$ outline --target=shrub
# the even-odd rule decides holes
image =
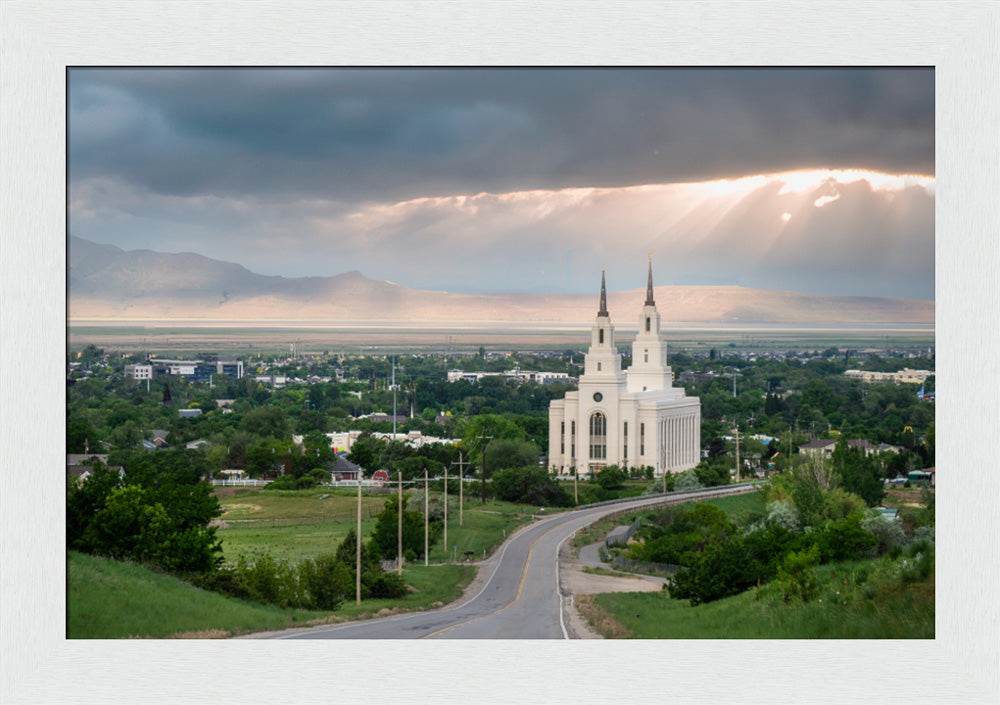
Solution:
[[[241,555],[235,568],[236,579],[248,599],[265,604],[273,604],[283,607],[308,607],[308,601],[300,590],[298,571],[286,562],[277,560],[269,554],[261,554],[251,564]]]
[[[601,469],[596,478],[597,483],[603,488],[607,490],[611,490],[618,489],[624,486],[625,482],[628,478],[628,474],[616,465],[609,465]]]
[[[897,521],[886,517],[876,510],[870,510],[866,513],[861,526],[875,538],[875,547],[878,555],[883,555],[889,552],[895,547],[901,546],[906,543],[906,537],[903,529]]]
[[[362,596],[368,598],[399,598],[404,596],[407,591],[406,585],[401,576],[395,573],[371,570],[362,574]]]
[[[766,504],[767,518],[768,525],[777,525],[782,527],[791,531],[798,531],[801,526],[798,511],[792,502],[788,500],[776,500]]]
[[[818,594],[818,582],[814,569],[819,560],[819,549],[815,544],[806,551],[790,551],[784,558],[778,569],[778,577],[782,591],[782,598],[786,603],[798,598],[807,603]]]
[[[711,544],[698,555],[692,566],[683,568],[675,574],[669,588],[670,596],[676,599],[688,599],[692,606],[737,594],[754,585],[758,579],[759,569],[749,558],[744,542],[738,536],[725,541]]]
[[[674,491],[680,491],[700,489],[702,485],[694,469],[690,469],[680,473],[675,476],[674,487]]]
[[[813,532],[809,537],[819,552],[819,560],[824,563],[835,560],[848,560],[859,559],[870,553],[877,546],[877,540],[875,536],[864,528],[862,524],[862,514],[858,512],[837,521],[828,522],[821,528]]]
[[[935,540],[935,526],[922,526],[916,528],[913,533],[912,540],[914,542],[924,541],[933,544]]]
[[[335,554],[324,554],[313,559],[304,561],[299,565],[299,582],[309,596],[310,606],[315,609],[334,610],[340,606],[347,595],[351,594],[355,587],[351,580],[351,572],[343,563],[336,560]]]

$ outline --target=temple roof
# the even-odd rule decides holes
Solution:
[[[607,302],[604,270],[602,268],[602,276],[600,298],[600,308],[598,314],[599,317],[608,317],[609,315],[607,308]]]
[[[649,264],[647,286],[647,293],[645,305],[650,306],[655,306],[653,291],[652,274],[651,264],[652,262],[652,251],[649,254]]]

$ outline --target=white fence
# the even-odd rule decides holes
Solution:
[[[265,486],[273,480],[239,479],[228,479],[224,480],[214,479],[210,482],[213,486],[224,487],[260,487]]]
[[[219,487],[261,487],[270,484],[274,480],[258,480],[257,479],[215,479],[211,480],[211,485]],[[358,484],[358,480],[341,480],[319,483],[322,486],[333,487],[337,488],[342,487],[347,487],[356,488]],[[361,484],[363,488],[377,488],[387,486],[387,482],[375,480],[361,480]]]

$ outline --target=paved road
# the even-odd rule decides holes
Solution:
[[[395,638],[433,638],[564,639],[572,636],[565,623],[563,597],[558,582],[558,554],[561,544],[578,531],[602,516],[617,511],[664,503],[663,496],[573,511],[543,519],[523,528],[511,536],[498,554],[480,570],[492,571],[483,588],[474,596],[456,606],[435,611],[409,614],[330,627],[323,627],[276,637],[289,639],[342,638],[390,639]],[[689,501],[695,497],[688,495],[676,501]]]

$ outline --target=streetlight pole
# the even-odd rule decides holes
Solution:
[[[398,525],[397,548],[397,574],[401,576],[403,556],[402,551],[402,512],[403,506],[402,483],[402,475],[401,470],[398,473],[398,514],[397,521]]]
[[[731,366],[725,366],[723,369],[723,376],[728,376],[732,377],[733,383],[733,389],[732,394],[735,399],[736,395],[736,378],[742,376],[735,367]],[[726,374],[725,370],[730,368],[733,372]]]
[[[357,474],[357,520],[356,543],[356,604],[361,605],[361,511],[362,507],[361,502],[361,471],[359,467]]]

